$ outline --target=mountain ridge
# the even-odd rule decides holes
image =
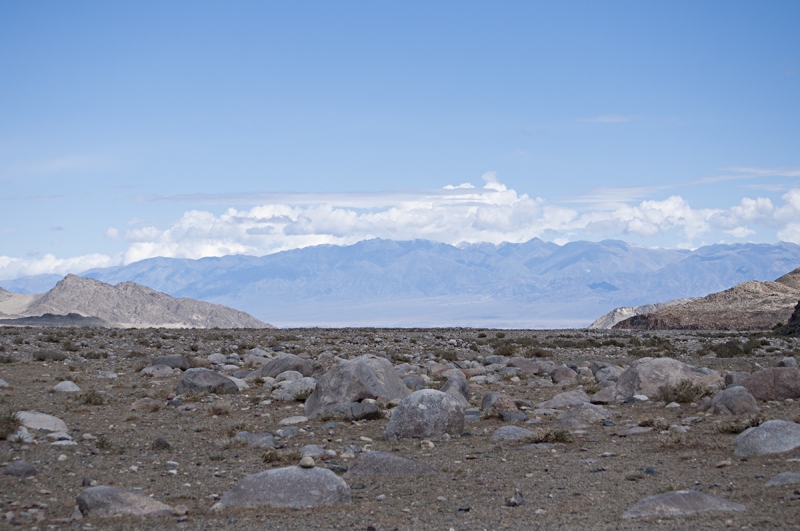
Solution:
[[[452,245],[426,240],[365,240],[349,246],[321,245],[261,256],[234,255],[196,259],[153,258],[123,266],[85,271],[81,276],[111,283],[132,281],[166,293],[234,307],[281,326],[466,326],[524,328],[584,327],[613,308],[644,305],[660,300],[704,296],[748,280],[771,280],[800,265],[800,246],[790,243],[713,245],[692,250],[647,248],[616,240],[580,241],[559,245],[536,238],[522,243]],[[0,282],[6,289],[40,280],[29,278]]]

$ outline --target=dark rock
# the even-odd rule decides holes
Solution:
[[[276,507],[309,508],[324,505],[331,505],[339,503],[351,503],[350,489],[342,479],[330,470],[318,467],[306,468],[292,466],[269,470],[242,478],[231,491],[226,492],[213,508],[217,510],[227,507],[261,507],[265,506]]]
[[[141,516],[171,515],[173,511],[172,507],[163,503],[140,492],[123,490],[115,487],[103,486],[97,486],[86,489],[77,496],[77,504],[83,516],[104,517],[127,514]]]
[[[380,409],[376,404],[369,402],[353,402],[347,409],[345,416],[345,419],[349,421],[354,421],[367,420],[367,421],[380,419],[383,415]]]
[[[379,476],[402,477],[411,477],[433,475],[438,474],[439,471],[413,459],[391,453],[379,451],[374,451],[363,454],[351,464],[347,473],[347,477],[364,477]]]
[[[171,448],[170,443],[164,438],[160,437],[155,439],[150,448],[155,451],[165,451]]]
[[[793,367],[773,367],[758,371],[742,379],[741,385],[746,388],[755,398],[762,400],[777,400],[781,401],[790,398],[800,398],[800,369]]]
[[[464,409],[457,399],[447,394],[434,390],[426,389],[417,391],[400,401],[399,405],[394,410],[392,416],[386,428],[386,434],[388,439],[440,437],[445,434],[456,436],[461,434],[464,429]]]
[[[500,412],[500,416],[504,422],[523,422],[527,417],[524,411],[504,411]]]
[[[161,356],[152,360],[149,364],[150,366],[161,365],[168,366],[173,369],[177,368],[185,371],[191,368],[191,365],[188,359],[182,355],[177,354],[173,355]]]
[[[7,465],[5,473],[8,475],[19,477],[30,477],[34,476],[38,473],[36,469],[31,465],[24,461],[19,460],[11,463]]]
[[[196,393],[205,392],[219,394],[234,394],[239,392],[239,389],[235,382],[223,375],[207,369],[199,368],[186,370],[179,378],[176,391],[179,395],[191,392]]]
[[[784,357],[776,362],[775,365],[777,367],[793,367],[797,368],[798,366],[797,360],[793,357]]]
[[[485,357],[483,361],[484,365],[491,365],[495,364],[500,365],[508,365],[510,359],[505,356],[499,355],[491,355],[486,357]]]
[[[366,399],[370,399],[373,400],[377,398],[377,395],[374,395],[370,390],[364,389],[359,392],[352,400],[354,402],[361,402]]]

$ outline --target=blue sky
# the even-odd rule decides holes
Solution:
[[[158,256],[196,257],[234,253],[261,254],[318,243],[350,243],[368,237],[429,238],[444,241],[523,241],[536,236],[553,241],[616,238],[647,246],[692,247],[719,242],[800,240],[800,2],[708,2],[191,2],[115,2],[5,2],[0,5],[0,278],[52,272],[64,273]]]

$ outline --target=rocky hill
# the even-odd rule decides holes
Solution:
[[[592,329],[610,329],[615,325],[625,320],[638,315],[651,313],[673,306],[686,303],[695,300],[694,298],[683,298],[665,302],[628,307],[623,307],[617,308],[611,311],[597,319],[587,328]]]
[[[730,289],[652,312],[633,316],[614,325],[613,329],[681,330],[769,330],[779,323],[786,323],[791,316],[800,296],[800,267],[772,282],[749,281],[736,285]]]
[[[176,298],[132,282],[125,282],[114,285],[69,274],[47,293],[39,295],[25,295],[2,293],[0,297],[6,296],[6,304],[0,302],[0,310],[15,303],[17,311],[11,312],[19,317],[41,316],[46,314],[63,315],[75,313],[88,317],[94,317],[123,326],[144,327],[233,328],[267,328],[271,326],[245,313],[228,307],[187,298]],[[27,300],[28,306],[20,307]]]

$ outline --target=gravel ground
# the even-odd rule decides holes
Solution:
[[[614,425],[597,425],[566,435],[559,431],[552,449],[521,449],[532,441],[492,441],[491,434],[504,423],[495,416],[467,424],[463,436],[429,442],[416,440],[387,441],[384,435],[387,419],[352,424],[341,419],[309,419],[296,437],[281,440],[271,462],[265,462],[264,451],[230,440],[237,431],[277,431],[279,420],[302,413],[302,403],[271,401],[269,393],[257,384],[237,395],[197,397],[194,411],[165,406],[132,412],[131,403],[145,396],[165,401],[175,393],[177,377],[156,380],[138,373],[148,359],[175,352],[188,357],[272,347],[321,360],[326,370],[336,362],[330,355],[348,358],[373,351],[400,362],[451,357],[470,360],[497,352],[542,358],[584,366],[596,359],[625,365],[640,355],[667,355],[695,365],[722,370],[752,370],[794,353],[794,342],[759,335],[757,348],[732,358],[709,357],[709,347],[734,338],[743,341],[753,336],[704,334],[446,329],[157,330],[52,329],[0,329],[0,377],[11,385],[0,389],[0,412],[27,410],[51,414],[66,421],[77,446],[26,445],[0,441],[0,460],[4,465],[21,458],[38,469],[36,477],[26,479],[0,474],[1,527],[12,529],[381,529],[501,530],[506,529],[800,529],[800,484],[766,488],[765,482],[782,471],[800,472],[800,450],[745,459],[733,456],[734,420],[743,425],[751,419],[704,415],[692,403],[669,409],[657,400],[607,406]],[[221,513],[209,510],[217,498],[246,475],[299,462],[298,449],[312,443],[338,453],[317,466],[346,466],[353,461],[340,456],[345,445],[402,454],[441,470],[441,474],[419,478],[349,479],[353,504],[309,509],[227,509]],[[76,496],[91,483],[138,490],[170,505],[186,505],[189,517],[72,519]],[[744,512],[704,514],[677,518],[623,519],[623,512],[644,497],[677,489],[697,489],[747,506]],[[499,391],[534,404],[581,385],[588,391],[596,390],[588,378],[562,387],[528,385],[529,377],[471,386],[471,403],[478,407],[485,391]],[[800,420],[799,402],[762,402],[760,419]],[[515,424],[556,436],[553,417],[539,415],[540,424]],[[64,379],[76,382],[81,393],[56,393],[51,389]],[[650,432],[620,438],[617,434],[630,425],[653,427]],[[45,350],[66,354],[65,360],[35,361],[35,355]],[[504,505],[518,488],[526,503],[511,508]],[[684,435],[667,430],[670,425],[688,423],[690,431]],[[156,438],[165,438],[171,448],[153,450]],[[116,372],[116,379],[100,378],[100,370]],[[170,473],[166,461],[177,461],[176,474]],[[329,430],[323,426],[332,420],[339,424]]]

